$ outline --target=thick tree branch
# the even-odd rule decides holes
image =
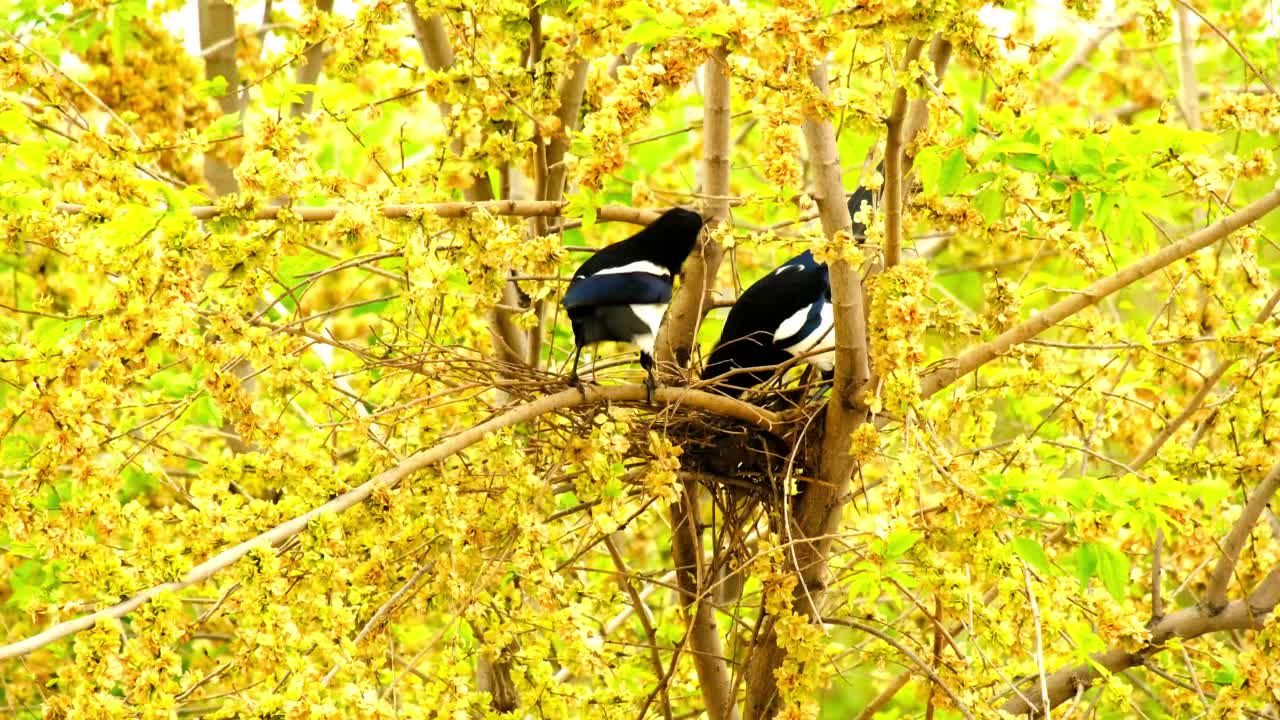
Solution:
[[[903,189],[904,203],[906,202],[907,178],[913,169],[914,159],[920,148],[914,144],[920,133],[927,127],[929,118],[927,97],[921,97],[911,101],[908,108],[906,121],[902,133],[902,147],[904,152],[903,171],[904,185]],[[933,65],[933,69],[939,88],[947,70],[953,49],[952,43],[938,35],[932,41],[930,51],[930,59]]]
[[[1229,216],[1178,241],[1054,304],[992,340],[964,352],[937,370],[924,374],[921,379],[921,397],[932,396],[952,383],[1005,353],[1014,346],[1032,338],[1102,299],[1191,254],[1215,243],[1241,228],[1254,222],[1280,206],[1280,189],[1268,193],[1254,202]]]
[[[855,407],[848,400],[854,396],[850,390],[870,378],[861,276],[845,252],[857,255],[851,234],[852,226],[844,194],[834,127],[828,118],[806,116],[803,127],[815,173],[815,190],[823,228],[830,239],[843,238],[841,254],[829,263],[835,319],[836,348],[835,383],[826,412],[822,457],[819,472],[822,482],[807,483],[795,500],[793,561],[800,580],[793,594],[793,608],[812,622],[820,621],[822,600],[826,590],[831,541],[839,527],[842,511],[847,500],[855,463],[847,451],[851,433],[866,417],[865,408]],[[772,717],[780,709],[775,671],[786,657],[778,642],[775,616],[764,617],[746,670],[747,690],[744,716],[749,720]],[[811,81],[825,95],[829,92],[826,65],[822,62],[810,72]]]
[[[737,720],[738,715],[727,665],[710,595],[706,590],[709,584],[708,568],[703,556],[702,534],[699,528],[697,497],[698,483],[687,478],[683,482],[683,491],[680,501],[672,505],[672,551],[682,604],[688,616],[688,638],[706,711],[710,720]]]
[[[1280,486],[1280,464],[1276,464],[1250,496],[1248,501],[1241,515],[1231,529],[1221,548],[1222,553],[1212,573],[1203,604],[1211,615],[1226,605],[1229,586],[1240,554],[1257,521]]]
[[[490,200],[481,202],[450,202],[419,204],[395,204],[382,206],[378,212],[387,219],[407,219],[429,214],[444,218],[462,218],[474,213],[486,213],[497,216],[534,217],[558,217],[569,204],[565,201],[534,201]],[[287,208],[270,206],[257,209],[242,216],[245,220],[274,220],[283,215],[306,222],[332,221],[347,209],[342,207],[297,207]],[[607,205],[597,209],[597,222],[625,222],[638,225],[647,225],[661,216],[661,211],[623,206]],[[192,206],[186,210],[196,219],[205,220],[230,215],[225,211],[215,206]],[[55,211],[62,214],[80,214],[86,212],[83,204],[57,203]]]
[[[1179,58],[1181,109],[1189,129],[1198,131],[1201,127],[1200,116],[1200,92],[1194,57],[1195,32],[1191,25],[1190,12],[1185,5],[1179,4],[1177,8],[1177,22],[1179,41]]]
[[[198,0],[200,44],[202,48],[217,48],[204,53],[206,78],[211,80],[220,76],[226,80],[226,91],[218,98],[223,114],[238,113],[241,109],[240,81],[236,59],[235,8],[226,0]],[[216,195],[220,196],[235,193],[239,188],[232,167],[222,158],[206,153],[204,157],[204,176]]]
[[[525,330],[519,326],[516,319],[521,307],[519,292],[513,281],[508,281],[504,285],[499,303],[493,310],[489,325],[500,360],[513,365],[525,365],[529,356],[529,339]],[[442,18],[436,14],[424,18],[411,0],[406,5],[413,26],[415,38],[428,66],[437,71],[445,71],[453,65],[455,59]],[[473,204],[493,201],[493,191],[488,178],[484,173],[477,173],[472,179],[472,184],[463,191],[465,199]],[[450,152],[461,157],[464,149],[462,136],[456,133],[450,144]],[[442,117],[447,124],[453,109],[447,102],[440,102],[439,109]]]
[[[296,71],[296,83],[303,85],[314,85],[320,77],[326,52],[325,45],[323,41],[310,45],[303,53],[303,61]],[[293,103],[290,109],[292,116],[297,117],[310,113],[314,102],[315,93],[313,89],[304,90],[297,102]],[[332,13],[333,0],[315,0],[315,11],[324,14]]]
[[[722,45],[714,50],[704,65],[703,193],[710,198],[706,213],[710,218],[701,236],[700,247],[686,260],[682,285],[672,304],[657,341],[657,358],[660,368],[674,364],[684,367],[688,365],[702,318],[711,307],[710,294],[724,250],[708,236],[708,230],[729,221],[730,131],[730,82],[726,65],[727,51]],[[737,720],[738,715],[726,660],[714,615],[714,604],[704,591],[708,585],[699,520],[697,482],[685,478],[681,501],[672,506],[673,519],[672,552],[683,605],[688,616],[688,639],[706,711],[712,720]]]
[[[904,83],[895,92],[892,109],[887,122],[887,137],[884,164],[884,206],[885,222],[884,265],[886,269],[900,263],[902,231],[903,183],[903,129],[907,116],[907,89]],[[906,73],[912,64],[918,60],[924,46],[924,41],[914,38],[909,41],[900,72]]]
[[[704,163],[703,194],[711,199],[707,203],[705,214],[710,218],[703,230],[698,247],[687,259],[682,274],[682,285],[672,302],[656,342],[657,359],[660,367],[672,364],[682,367],[688,366],[701,321],[712,306],[710,295],[723,254],[723,248],[709,237],[709,230],[729,221],[730,115],[730,79],[726,64],[727,50],[722,46],[713,50],[703,67],[704,85],[703,157]]]
[[[572,74],[563,79],[559,89],[560,103],[557,116],[561,124],[561,130],[551,137],[546,149],[547,174],[546,179],[546,200],[558,200],[562,197],[565,187],[566,167],[564,163],[564,156],[569,146],[570,133],[579,127],[581,108],[590,64],[587,59],[579,59],[574,66]]]
[[[615,403],[644,403],[648,391],[642,384],[566,390],[514,408],[483,423],[473,426],[407,458],[395,467],[380,473],[361,485],[307,512],[221,552],[193,568],[180,580],[150,587],[115,605],[53,626],[31,637],[0,647],[0,660],[22,656],[93,626],[99,620],[127,615],[162,593],[176,592],[204,581],[238,561],[255,548],[276,545],[303,531],[311,521],[325,513],[341,513],[362,502],[376,491],[395,486],[416,472],[436,464],[482,440],[487,434],[536,419],[542,415],[570,408]],[[657,406],[678,405],[732,418],[769,432],[780,430],[781,422],[774,413],[722,395],[677,388],[659,388],[653,397]]]

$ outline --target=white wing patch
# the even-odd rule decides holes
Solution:
[[[632,342],[649,354],[653,354],[656,338],[668,305],[664,303],[657,304],[633,304],[628,307],[648,328],[650,332],[632,337]]]
[[[781,275],[784,271],[794,269],[803,269],[800,265],[791,264],[789,265],[784,265],[775,270],[774,273],[776,275]]]
[[[820,312],[820,320],[818,326],[812,332],[781,349],[793,355],[804,355],[814,351],[823,351],[805,358],[805,362],[813,365],[824,371],[831,371],[834,367],[834,352],[835,342],[833,306],[823,300]],[[809,308],[805,307],[784,321],[775,334],[775,338],[787,338],[802,329]]]
[[[807,318],[811,306],[804,306],[783,321],[777,328],[774,333],[774,339],[780,338],[785,339],[793,336],[801,330]],[[784,269],[792,266],[784,266]]]
[[[621,266],[605,268],[596,272],[593,276],[598,276],[611,274],[644,273],[665,277],[671,276],[669,270],[666,268],[649,261],[642,260],[629,263]]]

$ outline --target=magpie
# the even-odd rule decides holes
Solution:
[[[645,384],[650,404],[656,387],[653,353],[657,335],[672,294],[673,282],[696,243],[704,220],[698,213],[673,207],[654,222],[628,238],[601,249],[576,270],[562,302],[571,321],[576,346],[569,382],[571,386],[578,384],[577,367],[582,348],[603,341],[627,342],[640,347],[640,363],[647,373]]]
[[[735,302],[726,319],[722,333],[709,358],[703,373],[703,378],[713,378],[739,369],[776,366],[794,357],[806,355],[805,360],[829,378],[834,369],[834,317],[828,268],[807,251],[790,259],[746,289]],[[728,396],[735,397],[773,377],[774,370],[738,371],[720,380],[714,389]],[[851,217],[861,208],[863,202],[873,203],[872,191],[860,187],[848,200]],[[856,242],[864,242],[866,226],[855,221],[853,229]]]

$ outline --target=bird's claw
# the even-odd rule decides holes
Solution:
[[[646,391],[646,400],[649,405],[654,405],[655,401],[655,395],[657,387],[655,379],[650,376],[645,379],[644,384]]]

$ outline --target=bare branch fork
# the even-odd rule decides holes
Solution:
[[[575,407],[601,405],[608,403],[643,403],[648,392],[642,384],[588,388],[586,394],[578,389],[565,390],[516,407],[483,423],[471,427],[405,459],[400,463],[328,502],[219,553],[197,565],[180,580],[150,587],[115,605],[57,624],[31,637],[0,647],[0,660],[22,656],[93,626],[100,620],[124,617],[163,593],[179,591],[204,581],[235,563],[256,548],[276,545],[303,531],[311,521],[326,513],[341,513],[361,503],[376,491],[395,486],[416,472],[436,464],[482,440],[487,434],[534,420],[546,414]],[[681,406],[732,418],[772,433],[783,425],[776,414],[726,396],[688,389],[658,388],[653,401],[659,406]]]
[[[1280,486],[1280,464],[1276,464],[1253,492],[1240,516],[1233,526],[1223,547],[1223,554],[1214,570],[1207,600],[1199,606],[1181,609],[1158,620],[1151,630],[1151,641],[1137,652],[1115,649],[1090,656],[1093,662],[1063,669],[1048,675],[1035,689],[1025,690],[1007,701],[1001,709],[1012,714],[1039,714],[1045,701],[1051,708],[1069,699],[1101,677],[1098,665],[1111,674],[1142,665],[1148,658],[1162,650],[1174,638],[1190,639],[1221,631],[1260,629],[1266,625],[1280,600],[1280,566],[1276,566],[1254,589],[1247,599],[1225,602],[1226,587],[1247,537],[1261,513]]]

